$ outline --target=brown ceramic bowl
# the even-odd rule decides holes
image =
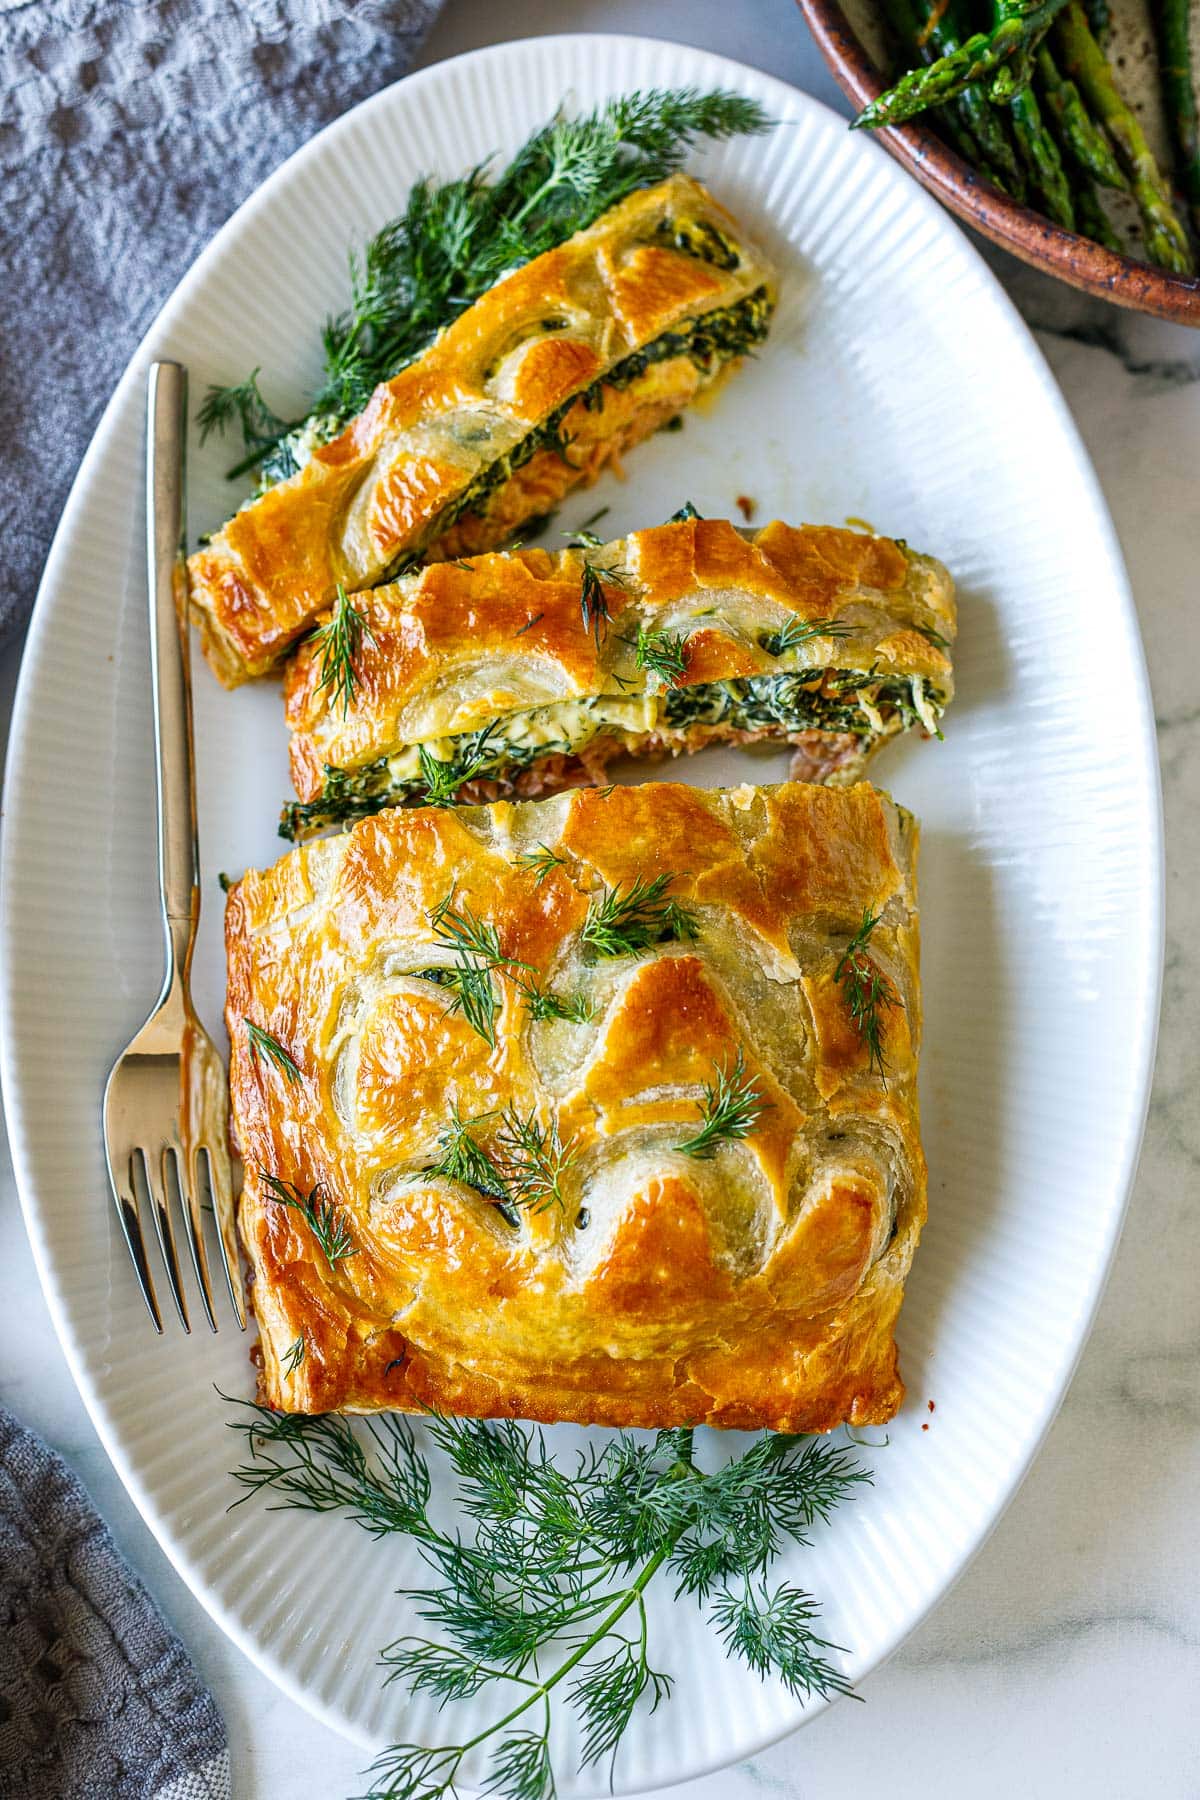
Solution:
[[[918,119],[907,125],[872,133],[933,194],[979,232],[1026,262],[1071,285],[1137,311],[1200,327],[1200,278],[1180,276],[1115,253],[1054,225],[1039,213],[1012,200],[993,187]],[[865,48],[838,0],[797,0],[824,57],[844,93],[860,107],[875,99],[887,85],[871,53]]]

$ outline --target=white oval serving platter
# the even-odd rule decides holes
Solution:
[[[220,232],[163,310],[108,407],[73,490],[48,564],[24,660],[8,767],[1,895],[3,1078],[14,1163],[41,1278],[71,1368],[108,1452],[161,1545],[221,1626],[290,1694],[368,1749],[398,1736],[435,1741],[448,1719],[381,1682],[377,1652],[413,1624],[394,1590],[419,1574],[409,1547],[372,1541],[345,1521],[247,1506],[227,1516],[237,1449],[215,1390],[251,1393],[247,1343],[233,1329],[153,1340],[108,1203],[99,1126],[102,1079],[156,992],[160,968],[141,518],[143,373],[153,355],[188,364],[193,397],[260,364],[267,392],[285,414],[315,385],[320,321],[346,300],[346,254],[397,211],[419,173],[449,176],[518,144],[562,104],[579,109],[636,86],[722,83],[759,97],[779,124],[769,137],[699,150],[689,164],[759,233],[784,268],[784,301],[770,342],[708,409],[631,454],[625,484],[610,476],[563,511],[561,527],[607,505],[606,534],[662,519],[688,498],[705,514],[733,514],[738,494],[754,499],[757,517],[837,523],[854,516],[944,558],[961,584],[958,690],[942,744],[910,742],[883,755],[873,771],[924,823],[921,871],[926,1029],[922,1085],[931,1213],[900,1323],[908,1401],[882,1447],[864,1451],[876,1481],[779,1570],[816,1594],[854,1680],[888,1655],[960,1573],[1016,1489],[1061,1399],[1098,1302],[1135,1168],[1152,1064],[1161,956],[1161,834],[1154,735],[1138,629],[1111,523],[1070,417],[1027,330],[957,227],[890,159],[804,95],[752,70],[681,46],[623,37],[557,37],[484,50],[415,75],[357,108],[286,163]],[[273,861],[287,766],[277,692],[270,686],[223,695],[201,663],[195,674],[204,891],[195,987],[203,1015],[217,1027],[222,1003],[220,871]],[[807,1716],[799,1701],[728,1661],[695,1607],[655,1601],[676,1698],[634,1724],[615,1764],[617,1793],[654,1788],[746,1756]],[[191,444],[191,532],[213,527],[229,511],[228,447]],[[787,759],[723,752],[671,768],[672,777],[705,782],[780,778]],[[605,1770],[577,1777],[569,1732],[558,1745],[561,1795],[607,1791]]]

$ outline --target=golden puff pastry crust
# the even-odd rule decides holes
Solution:
[[[207,657],[226,686],[270,672],[342,586],[351,593],[376,584],[411,556],[483,550],[511,538],[528,519],[550,511],[568,489],[595,478],[604,463],[681,411],[739,351],[764,336],[775,299],[775,274],[735,221],[692,178],[679,175],[628,197],[589,228],[504,278],[446,329],[422,356],[376,390],[364,411],[295,474],[260,495],[189,559],[190,594]]]
[[[391,810],[246,876],[230,891],[226,924],[233,1117],[247,1172],[239,1213],[262,1344],[261,1396],[285,1411],[404,1409],[653,1427],[698,1423],[807,1432],[889,1419],[903,1396],[893,1330],[927,1202],[915,1087],[920,1013],[914,821],[876,789],[800,785],[708,791],[657,783],[468,809]],[[556,1200],[510,1205],[444,1169],[455,1120],[513,1181],[502,1138],[514,1119],[559,1150]],[[604,904],[661,875],[680,912],[636,954],[599,954],[595,922]],[[493,936],[489,986],[494,1043],[457,1007],[445,901]],[[721,1138],[707,1161],[686,1153],[718,1074],[750,1083],[759,1109],[746,1136]],[[859,967],[885,981],[891,1002],[878,1012],[882,1073],[850,1010],[842,960],[867,911],[877,919]],[[279,1199],[275,1182],[326,1207],[354,1252],[329,1264],[304,1214]],[[537,1017],[532,992],[584,1000],[574,1019]],[[254,1052],[245,1021],[271,1034],[295,1069]]]
[[[322,640],[304,643],[290,661],[285,687],[293,781],[301,804],[284,812],[284,835],[297,835],[404,800],[422,800],[427,790],[415,746],[423,743],[444,769],[482,767],[463,797],[490,799],[578,784],[618,750],[642,755],[696,749],[709,742],[776,737],[799,744],[808,769],[851,782],[880,741],[911,723],[933,728],[953,692],[954,586],[942,564],[889,539],[838,528],[773,522],[754,532],[723,521],[687,517],[599,546],[498,553],[431,565],[358,597],[364,631],[353,661],[357,679],[349,697],[325,680]],[[677,665],[664,669],[645,653],[656,644],[675,651]],[[481,749],[474,734],[491,732]]]

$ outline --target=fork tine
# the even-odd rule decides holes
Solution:
[[[137,1191],[131,1155],[125,1170],[125,1186],[118,1182],[110,1161],[108,1169],[111,1190],[122,1234],[128,1249],[142,1295],[157,1333],[163,1335],[163,1326],[149,1264],[147,1259],[137,1200]]]
[[[217,1230],[230,1297],[240,1329],[246,1330],[246,1315],[241,1293],[235,1219],[228,1158],[221,1151],[215,1154],[206,1142],[198,1146],[196,1155],[203,1153],[209,1172],[209,1184]]]
[[[173,1168],[180,1199],[180,1207],[193,1268],[210,1328],[215,1333],[218,1327],[213,1311],[207,1252],[203,1236],[203,1227],[195,1181],[185,1179],[184,1158],[177,1146],[168,1146],[164,1153],[164,1169],[168,1161]]]
[[[167,1273],[169,1286],[184,1330],[190,1334],[190,1327],[180,1274],[173,1224],[167,1202],[168,1197],[165,1185],[165,1163],[166,1151],[164,1146],[159,1153],[159,1168],[154,1169],[150,1155],[142,1148],[141,1154],[154,1227],[160,1250]]]

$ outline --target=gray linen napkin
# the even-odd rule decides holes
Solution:
[[[441,0],[0,0],[0,418],[3,434],[0,467],[0,641],[24,625],[53,533],[82,453],[123,368],[161,304],[214,231],[275,166],[319,127],[406,71]]]
[[[0,1800],[230,1800],[230,1771],[223,1721],[184,1649],[120,1554],[77,1479],[44,1443],[0,1407]]]

